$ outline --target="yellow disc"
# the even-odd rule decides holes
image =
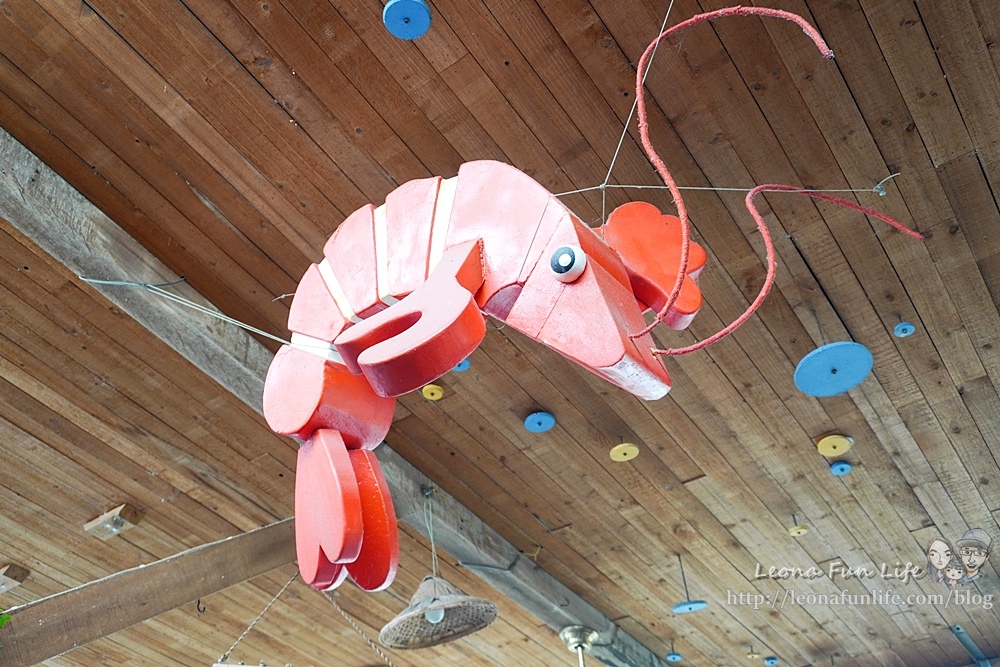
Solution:
[[[433,384],[429,384],[424,386],[421,390],[422,395],[428,400],[433,401],[437,401],[443,398],[443,390],[441,386]]]
[[[821,438],[817,443],[817,450],[822,455],[828,457],[840,456],[849,450],[854,443],[854,439],[848,436],[837,434],[832,434]]]
[[[806,525],[799,524],[791,527],[786,530],[793,537],[799,537],[803,536],[808,533],[809,529]]]
[[[755,660],[760,658],[760,654],[752,650],[747,654],[747,659]]]
[[[626,443],[621,443],[613,447],[610,451],[610,455],[612,460],[620,462],[628,461],[635,458],[639,452],[638,446],[632,443]]]

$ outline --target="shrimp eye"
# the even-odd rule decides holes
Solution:
[[[566,245],[558,248],[550,258],[550,268],[557,280],[566,283],[574,282],[586,269],[587,257],[583,250],[579,246]]]

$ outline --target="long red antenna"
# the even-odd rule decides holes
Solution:
[[[629,335],[634,339],[644,336],[657,326],[676,301],[688,271],[690,236],[690,223],[683,197],[672,176],[650,142],[644,90],[642,84],[651,54],[658,43],[679,31],[699,23],[729,16],[757,15],[784,19],[796,23],[808,35],[825,58],[832,59],[834,54],[813,26],[796,14],[769,8],[735,6],[697,15],[662,32],[647,48],[639,60],[636,75],[636,93],[640,139],[649,159],[672,194],[680,221],[682,237],[681,254],[677,279],[665,303],[651,324],[642,330]],[[924,237],[890,218],[841,198],[786,185],[769,184],[756,187],[746,196],[746,204],[760,231],[766,247],[768,267],[767,277],[757,298],[739,318],[719,332],[704,340],[687,347],[667,350],[654,349],[653,353],[659,355],[677,355],[689,353],[709,345],[730,334],[751,316],[763,301],[772,286],[775,270],[775,261],[773,243],[762,217],[752,201],[757,195],[766,191],[783,191],[794,192],[842,205],[879,218],[919,240]]]

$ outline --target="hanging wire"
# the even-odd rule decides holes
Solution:
[[[126,281],[94,279],[83,276],[78,276],[82,281],[92,284],[139,288],[171,301],[182,305],[214,318],[228,323],[277,342],[290,345],[290,342],[228,316],[220,312],[197,303],[179,295],[166,291],[162,287],[176,285],[185,279],[162,284],[151,284]]]
[[[876,194],[880,196],[886,196],[885,184],[902,174],[896,172],[883,179],[871,188],[820,189],[803,187],[799,189],[803,192]],[[669,186],[663,185],[641,184],[615,184],[603,183],[597,185],[555,194],[552,196],[560,197],[589,192],[606,188],[619,189],[660,190],[670,190]],[[695,191],[734,192],[745,193],[749,192],[754,188],[739,187],[687,186],[677,186],[677,190]]]
[[[389,658],[376,643],[372,641],[358,624],[353,619],[336,601],[328,592],[324,592],[324,596],[329,600],[338,611],[354,629],[385,662],[390,667],[395,667]]]
[[[217,319],[276,342],[300,349],[313,349],[325,352],[329,349],[329,345],[311,344],[307,341],[301,341],[293,342],[274,335],[248,324],[174,293],[166,291],[162,287],[169,287],[184,282],[184,278],[167,283],[153,284],[128,281],[96,279],[78,275],[79,279],[90,284],[116,286],[142,289],[157,296],[197,311],[212,318]]]
[[[293,582],[298,577],[297,571],[278,592],[233,644],[228,651],[227,651],[219,658],[218,663],[225,663],[228,659],[230,655],[275,603],[278,599]]]
[[[602,184],[594,188],[585,189],[580,191],[581,192],[599,188],[602,192],[602,222],[606,221],[606,191],[616,162],[622,149],[631,122],[636,112],[639,101],[639,97],[634,97],[632,107],[625,123],[614,154],[611,161],[605,178]],[[674,5],[674,0],[671,0],[666,11],[660,30],[660,35],[664,32]],[[655,55],[659,45],[659,40],[654,47],[653,52],[650,58],[650,64]],[[645,80],[649,72],[648,68],[642,78],[642,84],[645,85]]]
[[[427,532],[431,547],[432,565],[432,574],[436,579],[438,576],[439,563],[436,548],[433,525],[433,502],[432,497],[435,491],[434,487],[424,486],[422,492],[424,499],[424,519]]]

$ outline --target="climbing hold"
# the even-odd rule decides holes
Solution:
[[[681,662],[683,658],[682,658],[681,654],[674,652],[666,654],[665,658],[667,662],[673,662],[671,663]]]
[[[779,664],[779,659],[773,656],[769,656],[764,659],[764,664],[770,667],[772,667]]]
[[[863,345],[849,341],[841,341],[822,346],[806,355],[799,363],[794,373],[794,381],[799,390],[806,394],[816,397],[828,397],[840,394],[854,388],[866,378],[873,366],[873,358],[869,350]]]
[[[841,456],[848,451],[854,443],[854,439],[848,436],[837,434],[831,434],[817,440],[817,449],[820,454],[827,457]]]
[[[617,462],[621,462],[628,461],[635,458],[639,453],[639,448],[635,444],[626,442],[614,446],[610,451],[610,455],[611,459]]]
[[[437,401],[443,398],[443,389],[441,386],[433,384],[427,384],[420,390],[424,398],[431,401]]]
[[[389,0],[383,11],[383,21],[387,29],[394,37],[404,40],[414,40],[425,34],[431,25],[431,15],[429,7],[424,0]]]
[[[836,461],[830,467],[831,473],[838,477],[846,475],[852,471],[852,466],[849,462],[843,461]]]
[[[524,426],[529,432],[540,433],[550,430],[556,423],[555,417],[551,414],[543,411],[539,411],[530,414],[524,421]]]
[[[894,336],[898,338],[905,338],[910,336],[916,331],[916,327],[911,322],[901,322],[895,326],[893,332]]]
[[[469,369],[471,365],[470,361],[468,359],[464,359],[451,369],[456,372],[463,372]]]

